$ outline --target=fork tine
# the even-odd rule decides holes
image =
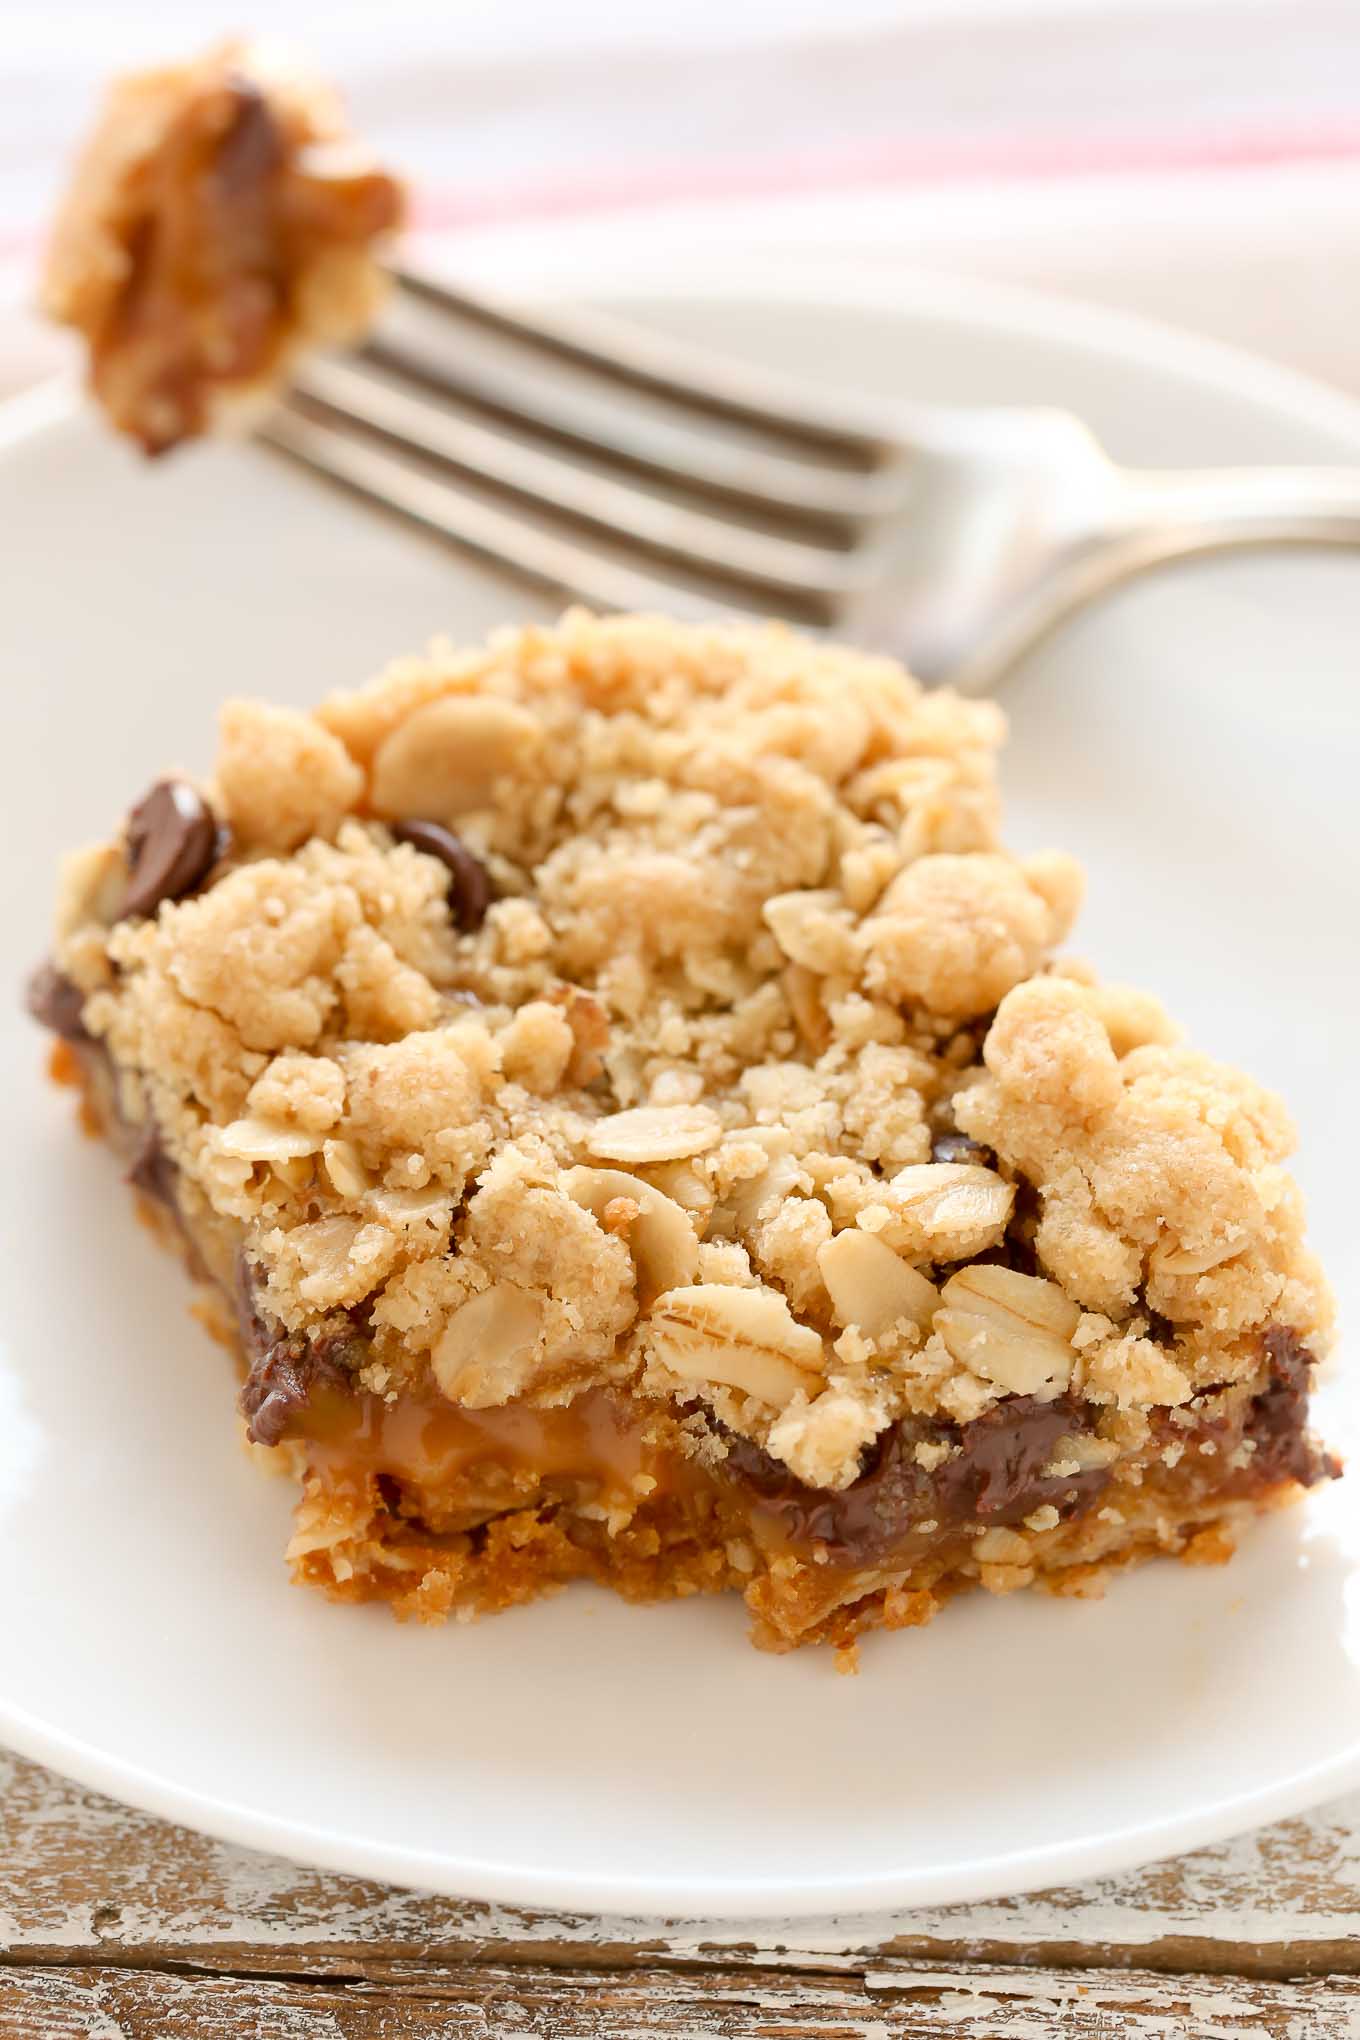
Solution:
[[[394,456],[287,406],[278,406],[256,432],[258,440],[330,481],[448,542],[560,597],[584,602],[595,610],[659,612],[691,620],[713,620],[722,610],[679,585],[623,568],[583,547],[561,540],[485,503],[441,479],[419,473]]]
[[[437,351],[382,332],[359,351],[360,360],[511,428],[703,499],[848,539],[862,525],[895,513],[905,501],[906,471],[896,464],[869,472],[819,465],[727,441],[646,412],[590,399],[565,386],[547,388],[541,380],[478,361],[471,363],[446,347]]]
[[[763,369],[750,368],[686,343],[571,306],[530,313],[489,292],[451,285],[396,263],[390,270],[399,287],[421,302],[638,389],[643,389],[681,406],[750,426],[771,436],[831,453],[869,472],[902,450],[891,434],[847,405],[810,397],[800,386]]]
[[[856,563],[846,554],[746,529],[682,507],[501,436],[339,361],[311,362],[297,374],[292,394],[310,409],[319,408],[329,421],[367,431],[552,515],[590,528],[611,542],[787,606],[794,605],[816,622],[830,622],[863,582]]]

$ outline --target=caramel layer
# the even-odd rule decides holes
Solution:
[[[640,1418],[606,1390],[590,1390],[563,1407],[533,1408],[519,1403],[477,1410],[404,1393],[390,1404],[371,1394],[320,1393],[308,1404],[303,1437],[313,1464],[333,1473],[384,1474],[422,1490],[454,1491],[459,1484],[489,1468],[541,1482],[561,1480],[586,1483],[603,1492],[634,1492],[640,1475],[654,1483],[647,1493],[681,1484],[689,1464],[675,1447],[658,1441],[653,1422]]]

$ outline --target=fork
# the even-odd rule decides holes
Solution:
[[[1322,467],[1160,471],[1119,468],[1076,417],[1058,409],[856,403],[591,310],[534,310],[400,266],[393,270],[397,318],[353,354],[310,360],[258,433],[269,447],[445,541],[552,592],[604,611],[657,610],[686,618],[771,612],[902,659],[924,680],[971,694],[993,691],[1020,658],[1081,607],[1148,566],[1189,555],[1273,542],[1360,543],[1360,469]]]

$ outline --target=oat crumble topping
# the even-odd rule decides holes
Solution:
[[[1058,852],[1016,859],[1001,847],[994,767],[1004,721],[997,707],[921,690],[895,663],[817,644],[779,626],[698,628],[572,612],[555,628],[506,631],[473,653],[437,647],[307,715],[241,699],[224,708],[216,770],[196,791],[224,832],[210,875],[148,917],[121,918],[128,845],[119,837],[68,861],[55,962],[84,995],[83,1027],[110,1055],[125,1120],[153,1128],[177,1174],[182,1207],[240,1227],[262,1305],[287,1332],[314,1340],[366,1328],[361,1385],[389,1401],[415,1390],[471,1410],[562,1407],[605,1384],[624,1385],[676,1412],[701,1459],[743,1440],[808,1489],[848,1490],[882,1437],[904,1415],[966,1427],[1012,1396],[1086,1411],[1067,1468],[1083,1475],[1143,1445],[1202,1391],[1256,1379],[1267,1324],[1325,1349],[1331,1304],[1304,1242],[1284,1108],[1249,1080],[1183,1045],[1156,1002],[1057,959],[1081,899],[1079,868]],[[1058,1513],[1046,1502],[977,1550],[985,1585],[1014,1586]],[[469,926],[451,908],[454,866],[394,832],[416,821],[449,831],[487,876]],[[913,1478],[938,1478],[952,1447],[923,1439]]]

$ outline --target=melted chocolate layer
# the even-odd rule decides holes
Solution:
[[[149,1119],[140,1131],[139,1143],[130,1159],[125,1180],[133,1187],[164,1205],[179,1220],[177,1189],[178,1168],[164,1147],[159,1129],[154,1120]]]
[[[1091,1504],[1110,1479],[1104,1467],[1058,1477],[1044,1474],[1061,1439],[1087,1431],[1093,1412],[1070,1396],[1044,1402],[1032,1397],[1010,1397],[967,1425],[898,1423],[879,1439],[872,1462],[852,1486],[835,1492],[808,1488],[755,1444],[734,1436],[729,1441],[726,1469],[777,1513],[792,1541],[824,1543],[831,1559],[861,1564],[882,1556],[921,1523],[933,1522],[943,1529],[975,1523],[982,1527],[1014,1523],[1048,1503],[1066,1517]],[[949,1447],[950,1456],[931,1469],[917,1461],[917,1445]]]
[[[1341,1462],[1311,1439],[1307,1431],[1308,1399],[1314,1356],[1291,1327],[1272,1324],[1261,1337],[1271,1369],[1271,1382],[1252,1402],[1243,1434],[1256,1444],[1250,1473],[1265,1485],[1291,1479],[1306,1487],[1342,1476]]]
[[[242,1258],[238,1267],[237,1304],[239,1331],[249,1370],[238,1399],[251,1442],[274,1446],[297,1427],[297,1421],[319,1389],[346,1392],[353,1388],[353,1373],[367,1355],[367,1342],[361,1331],[338,1330],[315,1337],[289,1333],[259,1307],[248,1263]]]
[[[32,1018],[64,1040],[74,1043],[87,1043],[90,1039],[82,1019],[85,994],[49,961],[43,963],[33,972],[26,986],[26,1007]]]
[[[228,87],[235,111],[217,150],[210,172],[219,200],[228,204],[255,198],[284,165],[286,155],[285,140],[263,93],[249,77],[234,78]]]

